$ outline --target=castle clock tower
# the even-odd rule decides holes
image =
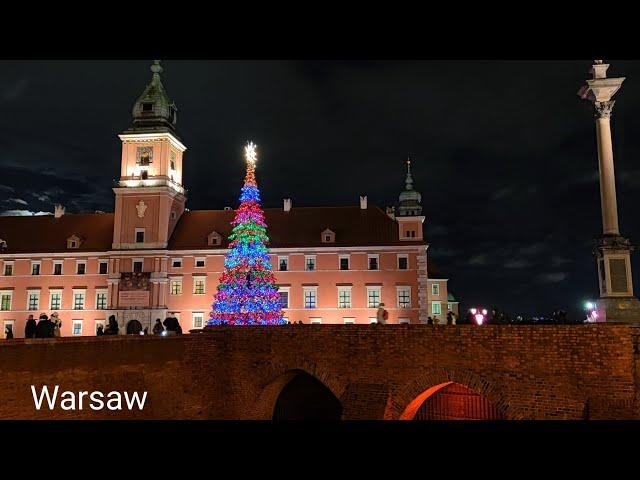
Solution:
[[[152,79],[133,106],[133,126],[119,135],[122,142],[121,176],[117,186],[113,189],[115,194],[115,212],[113,250],[150,249],[162,249],[167,247],[170,236],[184,210],[186,197],[182,181],[182,158],[186,148],[176,134],[177,108],[169,97],[162,83],[160,61],[156,60],[151,67]]]

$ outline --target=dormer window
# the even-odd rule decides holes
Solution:
[[[81,241],[80,237],[74,234],[75,235],[73,235],[67,239],[67,248],[70,249],[76,249],[80,247]]]
[[[218,246],[222,244],[222,236],[218,233],[216,231],[212,231],[208,236],[208,245],[211,246]]]
[[[142,111],[145,112],[149,112],[153,111],[153,103],[150,102],[146,102],[142,104]]]
[[[335,233],[329,229],[325,229],[321,234],[321,239],[322,243],[334,243],[335,241]]]

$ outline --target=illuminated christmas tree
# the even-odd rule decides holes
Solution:
[[[275,325],[284,324],[279,295],[266,246],[269,240],[266,234],[267,225],[264,220],[264,213],[260,205],[260,195],[255,178],[256,146],[250,142],[245,148],[247,167],[245,180],[240,197],[240,203],[232,223],[233,227],[228,252],[225,258],[225,270],[221,278],[207,325]]]

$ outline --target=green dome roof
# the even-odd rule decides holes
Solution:
[[[162,83],[160,75],[163,71],[159,60],[155,60],[150,69],[153,74],[151,82],[133,105],[132,113],[133,117],[134,129],[153,129],[159,127],[164,127],[174,130],[177,120],[177,109],[174,102],[170,99]]]

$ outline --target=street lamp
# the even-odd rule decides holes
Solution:
[[[487,314],[488,313],[486,309],[475,308],[471,308],[469,311],[471,315],[475,321],[477,325],[481,325],[485,322]]]

